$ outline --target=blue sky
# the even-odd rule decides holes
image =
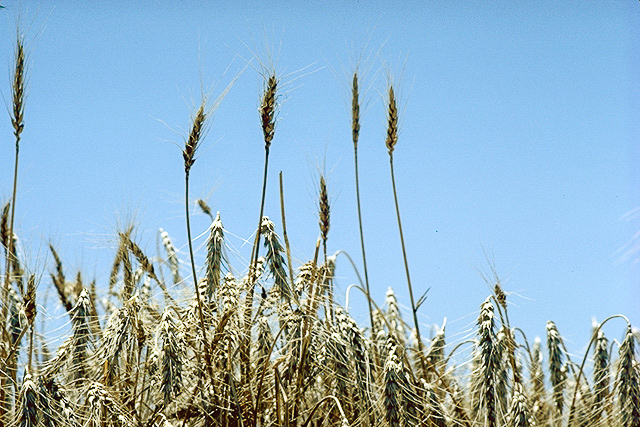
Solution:
[[[29,48],[29,85],[21,154],[16,224],[25,251],[41,274],[53,263],[45,247],[50,240],[60,251],[68,276],[81,269],[85,277],[107,284],[118,226],[135,217],[139,245],[154,254],[158,228],[166,229],[187,260],[183,205],[183,166],[180,148],[203,87],[213,100],[235,76],[239,78],[218,108],[191,174],[191,196],[206,199],[214,211],[220,211],[234,271],[244,271],[251,247],[244,243],[257,225],[264,151],[257,109],[263,83],[261,64],[273,63],[282,83],[265,210],[281,232],[277,175],[283,171],[288,228],[296,266],[312,257],[317,235],[317,186],[320,171],[326,173],[332,208],[329,253],[345,249],[360,265],[350,123],[350,78],[359,63],[364,91],[359,152],[364,228],[373,297],[382,304],[387,287],[393,286],[404,308],[409,306],[391,188],[385,133],[384,93],[390,74],[400,96],[400,138],[393,157],[410,268],[416,294],[431,288],[419,315],[425,335],[446,316],[451,341],[470,333],[479,306],[490,292],[481,275],[490,276],[492,262],[509,295],[511,322],[532,337],[544,335],[546,320],[554,320],[570,348],[579,352],[587,344],[592,315],[598,319],[622,312],[640,326],[640,251],[624,256],[640,226],[640,217],[625,216],[640,206],[640,4],[634,1],[586,2],[395,2],[214,2],[174,1],[150,2],[7,2],[1,11],[0,90],[7,103],[16,18],[20,14]],[[1,120],[0,195],[4,202],[10,198],[14,148],[9,117]],[[338,298],[356,278],[346,260],[338,258]],[[350,309],[363,326],[368,322],[363,297],[352,293]],[[209,219],[194,208],[193,234],[206,232]],[[610,328],[611,338],[619,338],[624,328],[620,324]],[[40,286],[43,293],[50,287],[46,274]],[[202,265],[203,249],[196,260]]]

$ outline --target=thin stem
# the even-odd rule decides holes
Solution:
[[[3,304],[2,319],[6,321],[8,313],[8,309],[9,305],[8,301],[10,284],[12,271],[11,270],[13,264],[14,250],[14,241],[13,237],[14,223],[15,209],[17,189],[18,169],[20,135],[16,135],[16,143],[14,169],[13,185],[10,220],[8,243],[8,247],[5,266],[6,270],[5,279],[3,290],[2,299]]]
[[[190,224],[189,203],[189,171],[186,169],[185,176],[185,202],[186,224],[190,258],[194,283],[198,310],[203,336],[204,353],[205,357],[206,366],[210,375],[212,374],[211,359],[206,334],[206,326],[203,313],[201,296],[199,288],[194,258]]]
[[[363,231],[361,211],[359,184],[358,161],[357,148],[357,144],[354,140],[354,151],[355,173],[356,193],[358,216],[361,245],[363,261],[364,274],[366,290],[370,296],[370,291],[367,266],[366,259],[364,238]],[[373,314],[373,308],[370,300],[368,300],[371,330],[373,330],[374,323]]]
[[[630,323],[628,318],[623,315],[618,314],[610,316],[600,323],[597,328],[593,331],[591,339],[589,343],[582,362],[577,376],[571,405],[569,411],[569,417],[567,426],[571,427],[573,421],[577,396],[579,388],[580,382],[581,377],[584,371],[584,366],[588,357],[588,355],[592,345],[598,337],[598,333],[604,325],[606,323],[610,320],[616,318],[621,318],[626,321],[628,327],[630,327]]]
[[[260,232],[264,208],[268,170],[269,146],[265,145],[265,152],[263,181],[259,220],[251,256],[248,277],[248,286],[245,304],[244,323],[244,335],[241,342],[240,350],[240,354],[242,370],[242,383],[244,386],[248,385],[251,366],[251,347],[250,343],[252,320],[252,312],[255,287],[255,271],[257,264],[261,232]]]
[[[290,276],[290,280],[292,287],[294,282],[290,248],[286,226],[285,209],[283,182],[282,171],[280,171],[279,176],[280,197],[281,205],[281,213],[283,228],[283,237],[285,244],[288,263],[288,267]]]
[[[250,272],[249,276],[250,284],[249,291],[253,297],[253,288],[254,282],[253,273],[257,264],[261,234],[260,232],[264,210],[264,206],[266,195],[266,191],[268,170],[269,148],[268,145],[265,149],[265,154],[263,178],[262,193],[261,197],[260,212],[256,235],[252,249],[252,253],[250,261]]]
[[[394,175],[393,160],[393,156],[390,151],[390,167],[392,184],[399,231],[407,281],[411,305],[419,351],[421,355],[420,359],[422,367],[424,373],[426,373],[426,368],[423,359],[423,345],[419,328],[419,324],[417,316],[417,312],[414,300],[410,276],[408,262],[404,240],[398,201]]]

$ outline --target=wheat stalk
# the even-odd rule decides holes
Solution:
[[[422,342],[417,315],[417,309],[413,295],[413,290],[410,277],[408,262],[406,251],[396,188],[393,161],[393,153],[398,140],[398,116],[397,103],[394,91],[393,86],[389,85],[388,93],[387,116],[387,131],[385,143],[389,154],[391,178],[398,226],[407,281],[414,324],[416,338],[418,343],[419,357],[421,367],[424,377],[428,373],[423,360],[424,347]]]
[[[10,284],[11,270],[17,260],[14,253],[15,247],[13,238],[14,234],[15,210],[17,189],[18,167],[21,134],[24,128],[24,116],[26,73],[26,55],[24,41],[24,37],[20,32],[19,26],[16,32],[16,39],[14,63],[11,91],[11,119],[14,130],[15,142],[15,153],[13,183],[13,187],[11,201],[11,212],[9,219],[7,255],[6,270],[2,297],[3,309],[2,316],[3,322],[6,320],[8,307],[8,295]]]

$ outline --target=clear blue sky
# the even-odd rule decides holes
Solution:
[[[570,348],[578,352],[587,344],[592,315],[599,319],[622,312],[640,326],[640,252],[622,256],[640,225],[640,217],[628,219],[624,215],[640,206],[640,5],[637,1],[529,2],[435,2],[352,1],[258,2],[158,1],[150,2],[4,1],[1,11],[0,89],[7,104],[16,14],[28,29],[29,83],[21,156],[16,225],[26,252],[41,274],[53,264],[45,245],[51,240],[60,251],[68,276],[79,269],[105,286],[113,257],[117,225],[136,217],[138,243],[149,253],[155,253],[157,228],[166,228],[187,260],[183,205],[183,165],[180,149],[203,84],[214,99],[255,54],[266,63],[270,45],[282,83],[277,128],[271,152],[266,211],[281,232],[277,176],[283,170],[289,235],[297,265],[311,258],[317,235],[317,183],[320,170],[326,172],[332,207],[329,253],[343,248],[360,263],[350,125],[350,77],[360,55],[364,94],[359,151],[365,236],[373,297],[382,304],[387,287],[392,285],[406,309],[408,302],[385,145],[384,93],[389,72],[400,90],[400,138],[393,156],[410,267],[417,295],[430,286],[429,298],[419,311],[424,330],[447,317],[450,341],[468,333],[489,290],[480,274],[491,274],[487,253],[510,295],[510,320],[532,337],[544,335],[546,320],[554,320]],[[192,172],[192,199],[203,198],[222,216],[234,270],[245,270],[250,248],[242,242],[250,237],[257,224],[264,151],[257,110],[262,84],[259,61],[254,59],[217,110]],[[1,120],[0,193],[4,202],[10,198],[14,147],[8,114]],[[337,285],[340,295],[357,279],[345,259],[339,259]],[[368,324],[364,298],[353,293],[350,308],[362,325]],[[194,208],[193,233],[205,233],[209,219]],[[50,287],[47,274],[39,287],[43,293]],[[620,338],[622,325],[615,326],[611,338]]]

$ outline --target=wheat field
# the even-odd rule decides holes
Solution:
[[[234,266],[242,275],[226,274],[224,212],[214,214],[202,199],[196,203],[211,220],[204,250],[204,265],[196,265],[190,222],[189,178],[205,136],[214,102],[204,98],[194,112],[182,150],[184,165],[185,231],[189,242],[188,257],[181,257],[167,232],[160,229],[161,247],[157,254],[145,253],[136,242],[133,225],[120,230],[110,276],[99,281],[109,286],[84,281],[81,274],[69,277],[54,245],[48,245],[52,263],[44,267],[48,273],[38,278],[17,249],[16,211],[19,150],[24,127],[26,54],[23,37],[18,31],[13,58],[9,114],[15,138],[15,168],[12,197],[2,204],[2,336],[0,340],[0,426],[136,426],[140,427],[199,426],[491,426],[640,426],[640,367],[632,325],[623,315],[614,315],[595,326],[586,353],[578,359],[571,357],[554,322],[548,322],[546,341],[531,340],[510,320],[508,294],[496,277],[491,294],[481,302],[474,334],[465,342],[448,342],[444,323],[429,340],[421,333],[417,312],[425,297],[414,298],[396,191],[393,154],[403,146],[398,134],[399,113],[392,81],[386,89],[386,140],[399,235],[403,249],[411,318],[404,318],[392,288],[381,303],[368,298],[368,324],[359,325],[336,300],[333,280],[336,258],[326,253],[331,229],[330,192],[325,178],[320,176],[318,194],[318,240],[306,262],[293,265],[286,229],[284,191],[280,192],[282,224],[277,225],[264,213],[270,146],[275,143],[280,77],[276,70],[266,70],[256,125],[262,128],[265,155],[261,202],[249,265]],[[54,290],[68,326],[68,334],[56,348],[38,330],[41,292],[47,287]],[[351,86],[352,133],[358,212],[361,216],[358,180],[358,141],[360,129],[360,98],[358,72],[353,72]],[[360,226],[364,278],[356,290],[370,296],[363,234]],[[605,337],[602,325],[611,321],[621,326],[621,340]],[[472,349],[462,357],[464,347]]]

